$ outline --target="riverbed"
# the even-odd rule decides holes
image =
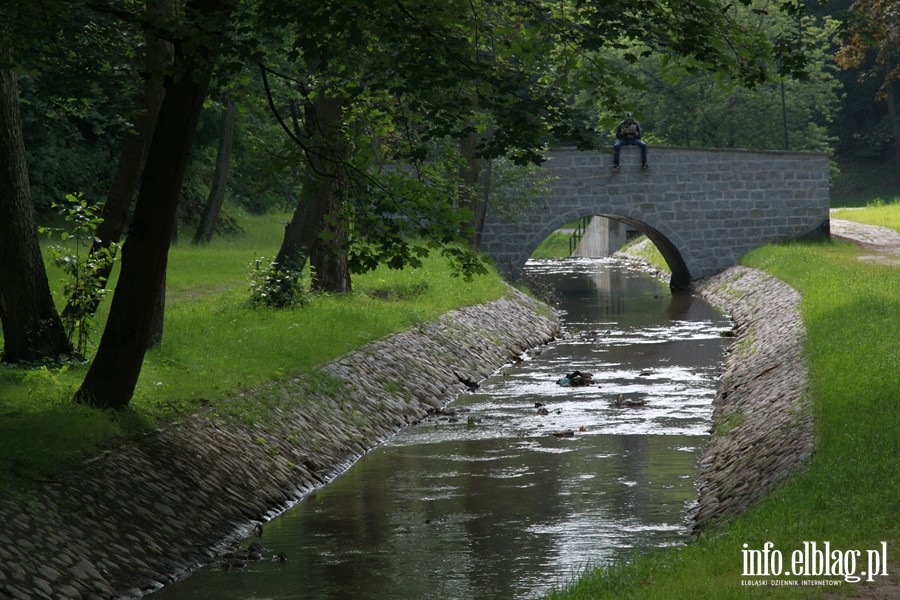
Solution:
[[[562,261],[532,261],[528,275],[556,292],[564,322],[561,338],[541,351],[525,354],[449,405],[371,452],[340,477],[264,527],[262,537],[247,538],[235,554],[242,557],[251,543],[263,545],[262,559],[212,564],[153,596],[163,598],[442,598],[534,598],[574,578],[587,567],[618,561],[637,549],[687,542],[690,535],[689,511],[696,498],[697,459],[708,438],[712,405],[729,321],[706,303],[689,295],[674,295],[656,279],[611,260],[573,259]],[[560,379],[575,370],[592,374],[589,386],[560,386]]]

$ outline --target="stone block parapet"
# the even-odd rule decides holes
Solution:
[[[555,230],[576,219],[596,215],[617,219],[645,233],[659,248],[672,270],[672,284],[684,288],[693,280],[709,276],[736,264],[742,254],[761,245],[809,236],[827,236],[829,224],[829,167],[827,155],[814,153],[659,147],[650,147],[650,171],[641,171],[638,149],[626,146],[622,151],[621,172],[613,173],[610,153],[601,151],[584,152],[569,148],[552,149],[543,171],[549,179],[549,192],[531,200],[513,213],[488,210],[480,249],[492,258],[503,275],[518,279],[527,260],[541,242]]]

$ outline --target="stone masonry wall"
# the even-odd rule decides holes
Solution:
[[[721,376],[714,401],[710,438],[699,461],[698,501],[692,511],[693,532],[698,534],[711,524],[738,516],[793,474],[803,469],[811,458],[815,441],[813,408],[808,382],[808,370],[803,350],[806,334],[799,308],[801,298],[798,292],[780,280],[758,270],[735,266],[715,275],[695,282],[692,290],[727,314],[733,321],[734,342],[728,348],[724,372]],[[643,241],[615,254],[663,280],[668,274],[643,260],[641,254],[649,241]]]
[[[594,215],[616,217],[660,242],[672,256],[673,277],[684,283],[716,273],[737,263],[737,259],[750,249],[769,243],[803,236],[827,233],[829,215],[828,158],[824,154],[665,147],[650,147],[650,171],[641,172],[637,147],[624,147],[622,153],[622,171],[612,174],[610,152],[584,152],[564,148],[552,150],[543,171],[550,176],[550,191],[514,215],[488,210],[481,249],[495,260],[501,272],[518,279],[529,255],[550,233],[576,218]]]

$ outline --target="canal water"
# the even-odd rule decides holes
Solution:
[[[695,296],[673,295],[663,283],[610,259],[530,261],[527,276],[556,292],[563,317],[562,339],[507,367],[449,405],[447,414],[433,416],[401,433],[360,460],[349,471],[265,526],[262,537],[244,541],[265,545],[263,559],[234,570],[213,564],[152,596],[164,600],[195,598],[239,599],[378,600],[484,600],[537,598],[573,579],[590,566],[605,565],[645,548],[684,543],[689,540],[688,510],[696,498],[696,461],[708,435],[717,375],[725,351],[722,333],[732,327],[726,318]],[[589,386],[565,387],[558,380],[575,370],[593,374]]]

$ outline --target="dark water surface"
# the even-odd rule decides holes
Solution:
[[[608,564],[637,549],[687,542],[686,510],[695,499],[696,461],[707,437],[718,368],[725,350],[721,334],[731,324],[707,304],[689,296],[672,296],[665,284],[607,259],[529,262],[529,275],[558,290],[564,318],[564,337],[536,356],[507,367],[450,405],[456,415],[434,417],[406,430],[359,461],[348,472],[267,525],[261,541],[271,554],[284,553],[287,562],[257,561],[237,571],[208,567],[154,595],[154,599],[384,599],[495,600],[536,598],[576,577],[586,566]],[[593,373],[594,384],[575,388],[558,386],[557,380],[575,369]],[[613,402],[619,395],[646,403],[639,407],[616,407]],[[550,414],[537,414],[535,403],[543,403]]]

